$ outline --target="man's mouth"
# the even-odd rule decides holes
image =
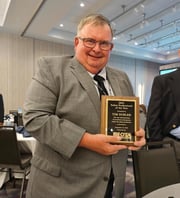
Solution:
[[[102,58],[102,55],[93,55],[89,54],[89,56],[96,59],[101,58]]]

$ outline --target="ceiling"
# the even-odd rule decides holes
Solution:
[[[8,10],[7,16],[3,27],[0,27],[0,31],[6,31],[14,33],[24,37],[29,37],[62,43],[73,44],[73,40],[76,33],[77,24],[81,18],[90,13],[100,13],[108,17],[111,22],[114,32],[114,41],[115,46],[112,53],[115,54],[166,64],[172,63],[180,61],[180,0],[64,0],[12,0]],[[80,7],[80,3],[84,3],[85,7]],[[62,27],[59,25],[61,24],[65,25]]]

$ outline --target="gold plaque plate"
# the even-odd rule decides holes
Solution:
[[[101,99],[101,133],[107,135],[119,136],[123,139],[117,142],[112,142],[112,144],[118,144],[133,145],[134,141],[136,141],[135,131],[139,130],[139,98],[137,97],[133,97],[127,96],[129,97],[121,96],[105,96],[103,95]]]

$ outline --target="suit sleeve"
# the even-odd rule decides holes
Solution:
[[[61,116],[56,114],[59,94],[59,87],[65,85],[60,85],[59,80],[55,79],[53,69],[55,65],[48,65],[46,59],[41,59],[39,62],[38,69],[36,74],[33,78],[32,82],[27,92],[26,97],[24,104],[24,108],[23,117],[26,130],[41,143],[49,147],[56,152],[59,153],[66,158],[70,158],[76,149],[85,131],[85,129],[70,121],[61,117]]]
[[[153,82],[151,91],[151,95],[148,108],[147,117],[147,125],[149,140],[152,141],[158,141],[162,140],[163,136],[162,137],[161,119],[161,107],[163,91],[163,87],[161,81],[160,82],[160,77],[155,77],[155,78]]]

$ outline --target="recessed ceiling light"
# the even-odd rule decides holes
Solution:
[[[115,36],[114,35],[113,40],[117,40],[117,37]]]
[[[62,23],[58,26],[63,27],[64,25]]]
[[[80,4],[80,7],[84,7],[85,5],[82,1]]]
[[[135,40],[134,45],[136,45],[137,47],[138,44],[137,40],[136,42]]]

